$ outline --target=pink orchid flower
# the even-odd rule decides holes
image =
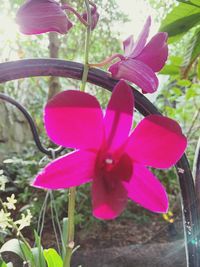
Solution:
[[[67,17],[58,2],[51,0],[27,0],[20,8],[17,13],[16,18],[16,22],[19,24],[21,32],[28,35],[35,34],[39,34],[49,32],[57,32],[63,34],[68,32],[72,26],[72,24]]]
[[[124,210],[128,198],[134,201],[149,210],[154,212],[165,213],[168,208],[168,200],[166,192],[164,188],[157,178],[150,172],[146,166],[158,168],[168,168],[175,164],[180,158],[184,152],[187,143],[186,139],[182,133],[180,126],[173,120],[159,115],[149,115],[140,122],[133,132],[131,132],[133,121],[134,98],[131,88],[122,80],[115,86],[104,116],[99,103],[95,97],[83,92],[72,90],[64,91],[58,94],[47,103],[44,114],[44,121],[47,133],[51,140],[56,143],[65,147],[75,148],[78,149],[53,161],[44,168],[35,179],[33,183],[35,187],[50,189],[62,189],[80,185],[88,182],[92,182],[92,195],[93,215],[98,218],[105,219],[112,219],[116,217]]]
[[[158,87],[158,81],[157,77],[154,73],[161,70],[165,63],[167,59],[168,55],[167,37],[167,33],[163,32],[157,33],[146,45],[147,37],[148,37],[151,23],[151,19],[149,16],[137,41],[134,44],[133,36],[131,36],[123,42],[124,50],[124,55],[120,55],[120,60],[109,67],[109,70],[114,78],[119,79],[124,79],[131,82],[135,84],[142,89],[143,93],[152,93],[156,91]]]

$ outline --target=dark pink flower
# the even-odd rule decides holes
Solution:
[[[163,32],[158,33],[146,44],[147,39],[151,23],[151,19],[149,16],[137,41],[134,43],[132,35],[123,42],[124,48],[124,56],[117,62],[110,66],[109,70],[114,78],[119,79],[124,79],[128,81],[132,82],[141,88],[144,93],[152,93],[156,91],[158,86],[158,80],[155,73],[161,70],[165,63],[167,59],[168,55],[167,37],[167,33]]]
[[[105,219],[112,219],[118,216],[124,209],[129,198],[149,210],[162,213],[167,211],[168,207],[168,200],[166,192],[164,188],[157,178],[150,172],[146,166],[158,168],[168,168],[175,164],[180,158],[184,152],[187,142],[181,131],[180,127],[174,120],[158,115],[149,115],[140,122],[133,132],[131,132],[133,121],[134,100],[131,88],[122,80],[115,87],[104,116],[99,103],[95,97],[83,92],[71,90],[65,91],[60,93],[47,103],[44,114],[44,120],[47,133],[52,140],[54,142],[65,147],[76,148],[77,150],[61,157],[48,164],[36,178],[33,183],[34,186],[48,189],[61,189],[80,185],[88,182],[92,182],[92,195],[93,215],[98,218]]]
[[[96,5],[93,5],[93,7],[91,9],[92,22],[91,26],[91,30],[94,30],[95,29],[99,19],[99,13],[97,11]],[[82,15],[83,18],[86,22],[88,19],[87,12],[84,12]]]
[[[67,17],[58,2],[51,0],[27,0],[20,8],[17,13],[16,17],[16,21],[20,27],[20,31],[25,34],[39,34],[53,31],[59,33],[64,34],[68,32],[72,26],[72,24]]]

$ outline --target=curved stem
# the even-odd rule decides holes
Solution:
[[[77,17],[81,22],[82,23],[87,27],[89,26],[86,20],[84,19],[83,18],[75,9],[70,6],[66,4],[63,4],[62,7],[62,9],[67,10],[71,12],[75,15],[77,16]]]
[[[123,60],[126,58],[122,55],[117,53],[118,54],[115,54],[107,58],[99,63],[89,64],[90,67],[102,67],[107,64],[108,64],[115,59],[118,58],[121,60]]]
[[[97,8],[95,4],[91,1],[89,1],[89,3],[94,9],[95,12]]]

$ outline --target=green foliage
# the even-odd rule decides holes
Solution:
[[[177,56],[171,56],[168,61],[166,65],[164,67],[160,72],[160,74],[168,75],[172,75],[173,77],[173,75],[177,76],[178,75],[179,77],[180,73],[180,68],[182,64],[183,59],[181,57]]]
[[[198,60],[197,69],[197,76],[200,81],[200,60]]]
[[[0,252],[1,253],[7,252],[11,252],[15,254],[25,262],[30,262],[30,266],[33,267],[61,267],[63,266],[63,262],[61,256],[57,253],[55,249],[52,248],[43,250],[41,243],[40,238],[36,232],[34,232],[35,238],[36,247],[30,248],[29,244],[17,239],[12,239],[8,241],[1,247]],[[9,267],[11,263],[7,264],[1,259],[0,260],[0,267]]]
[[[188,4],[195,6],[200,6],[200,4],[199,0],[178,0],[176,1]]]
[[[48,267],[63,267],[63,262],[61,258],[57,252],[53,249],[47,249],[49,250],[44,250],[44,256],[46,260],[47,264]]]
[[[193,27],[199,24],[200,24],[200,7],[184,3],[181,3],[173,9],[166,17],[162,22],[160,29],[160,31],[163,31],[168,33],[169,37],[169,41],[170,43],[174,42],[178,40]]]
[[[0,257],[0,267],[8,267],[8,266]]]

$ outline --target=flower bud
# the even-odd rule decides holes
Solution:
[[[28,35],[35,34],[39,34],[49,32],[57,32],[63,34],[67,33],[73,25],[69,20],[59,4],[59,3],[53,0],[27,0],[19,9],[16,16],[16,20],[17,24],[19,24],[21,32]]]
[[[95,29],[99,19],[99,13],[97,11],[96,5],[95,7],[92,7],[91,10],[92,22],[91,26],[91,30],[94,30]],[[87,12],[85,12],[82,14],[83,20],[84,18],[87,22],[88,19]]]

